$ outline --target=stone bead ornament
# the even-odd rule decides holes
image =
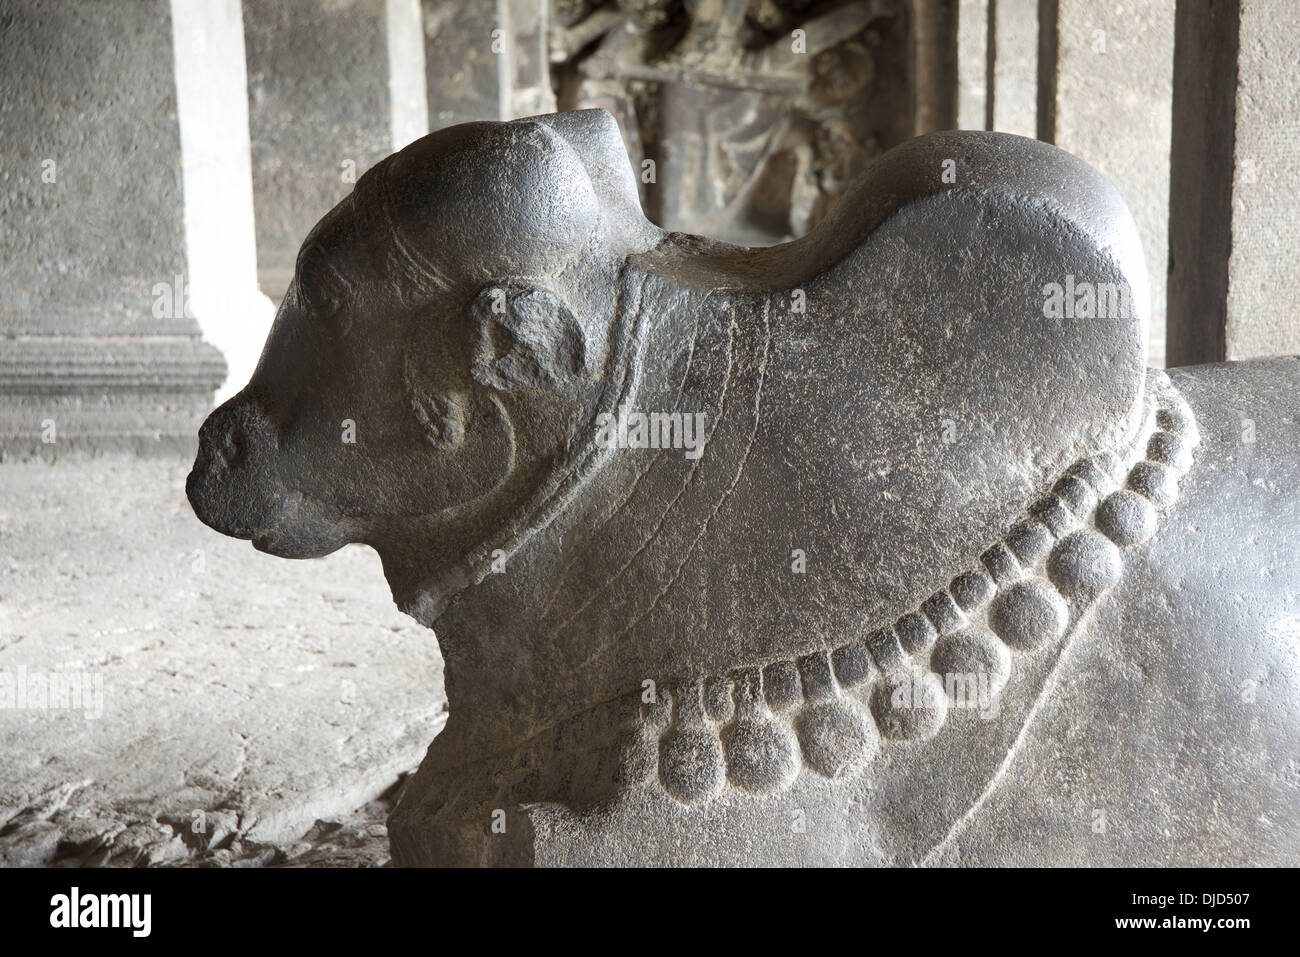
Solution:
[[[186,494],[203,523],[281,558],[316,558],[353,542],[376,549],[397,606],[432,630],[442,652],[449,719],[404,787],[387,828],[396,864],[1270,864],[1300,864],[1300,794],[1291,785],[1300,730],[1300,663],[1293,652],[1300,614],[1300,362],[1282,359],[1157,372],[1146,369],[1148,288],[1136,226],[1115,188],[1087,164],[1045,143],[991,132],[947,132],[916,138],[879,157],[804,239],[751,249],[661,229],[646,219],[617,123],[594,110],[443,128],[373,166],[308,235],[255,374],[204,423]]]
[[[657,784],[684,805],[712,799],[728,786],[759,795],[789,787],[804,769],[833,780],[865,769],[884,747],[929,740],[943,730],[954,697],[971,685],[945,682],[945,676],[974,677],[998,695],[1012,676],[1017,655],[1030,655],[1057,642],[1085,619],[1091,605],[1117,583],[1123,571],[1123,551],[1142,545],[1154,535],[1160,516],[1175,505],[1178,483],[1192,465],[1199,438],[1194,415],[1163,373],[1153,369],[1147,378],[1156,402],[1135,448],[1146,452],[1126,467],[1121,456],[1105,453],[1077,461],[1004,537],[985,552],[979,567],[957,575],[947,587],[889,625],[864,627],[864,636],[829,651],[737,670],[726,676],[670,682],[673,718],[661,734]],[[730,690],[736,702],[730,720],[709,719],[697,702],[703,682]]]

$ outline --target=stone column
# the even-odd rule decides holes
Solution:
[[[386,33],[391,111],[391,143],[395,151],[430,132],[426,81],[425,40],[421,0],[386,0]]]
[[[95,452],[114,450],[189,449],[225,368],[220,352],[202,341],[188,303],[179,138],[168,0],[101,0],[97,2],[16,1],[6,5],[0,48],[6,80],[0,103],[0,458],[49,457],[74,447]]]
[[[992,122],[989,129],[1031,137],[1038,135],[1037,110],[1038,90],[1039,0],[989,0],[993,22],[990,37],[992,48],[991,86],[990,90]]]
[[[547,45],[549,0],[501,0],[468,4],[458,0],[423,0],[425,51],[430,127],[434,129],[476,120],[500,120],[554,111],[556,106],[550,83]]]
[[[502,119],[530,116],[555,111],[556,105],[549,77],[548,30],[549,0],[498,0],[499,25],[503,30],[504,47],[498,58],[500,81]]]
[[[1094,165],[1115,184],[1135,218],[1143,246],[1151,287],[1151,321],[1148,356],[1151,365],[1164,365],[1166,279],[1168,256],[1169,185],[1174,35],[1174,5],[1166,0],[1129,0],[1121,5],[1107,0],[1050,0],[1043,8],[1056,7],[1056,30],[1045,34],[1041,47],[1039,136]]]
[[[958,9],[957,90],[957,129],[984,130],[990,126],[988,87],[989,79],[990,0],[960,0]]]
[[[1178,3],[1173,102],[1174,118],[1170,202],[1169,364],[1179,365],[1300,352],[1300,325],[1296,318],[1296,290],[1300,285],[1300,193],[1300,143],[1296,125],[1300,112],[1300,7],[1264,0],[1197,0]]]
[[[315,222],[350,192],[358,176],[392,151],[386,0],[356,0],[347,4],[318,0],[243,0],[243,7],[259,282],[263,291],[278,304],[292,279],[298,249]]]
[[[218,404],[243,387],[253,371],[277,308],[259,289],[251,171],[245,56],[240,0],[171,0],[176,83],[184,179],[185,233],[193,307],[205,338],[223,352],[230,374],[215,399]]]
[[[958,52],[958,0],[912,0],[912,70],[914,131],[916,135],[955,128],[957,124],[958,98],[957,56]]]
[[[439,129],[465,122],[500,119],[498,53],[493,52],[493,30],[498,29],[497,4],[488,2],[465,5],[456,0],[423,0],[423,13],[429,122],[431,129]]]

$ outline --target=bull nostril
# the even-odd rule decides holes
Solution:
[[[218,459],[224,468],[228,470],[237,467],[242,459],[245,445],[244,437],[241,430],[237,426],[233,426],[222,435],[221,443],[215,451]]]
[[[276,427],[257,403],[241,395],[233,398],[210,415],[200,430],[200,442],[199,459],[219,474],[239,468],[249,468],[248,462],[256,457],[259,449],[278,446],[279,437]]]

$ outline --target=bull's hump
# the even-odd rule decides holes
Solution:
[[[636,262],[668,289],[681,288],[726,349],[695,348],[681,394],[709,398],[709,443],[698,462],[656,463],[662,482],[640,480],[611,521],[630,527],[613,541],[637,540],[637,558],[648,568],[673,570],[655,589],[708,590],[708,627],[726,630],[728,641],[701,645],[675,623],[641,612],[623,617],[649,633],[648,644],[703,667],[726,667],[726,656],[811,652],[824,644],[824,635],[919,604],[979,558],[1075,461],[1127,447],[1140,429],[1144,395],[1145,278],[1130,219],[1112,188],[1086,165],[1051,147],[1013,137],[929,137],[882,161],[821,227],[804,240],[767,250],[745,250],[691,237],[672,236]],[[671,408],[677,397],[643,390],[642,408]],[[648,590],[625,587],[619,615]],[[796,549],[809,561],[808,574],[789,574]],[[732,564],[737,581],[722,582],[718,564]],[[955,164],[956,182],[942,181],[948,160]]]

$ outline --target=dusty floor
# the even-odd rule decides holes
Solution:
[[[194,518],[183,494],[187,460],[106,457],[0,465],[0,865],[79,864],[259,864],[378,865],[388,858],[383,819],[400,777],[413,769],[445,719],[441,661],[433,635],[394,608],[375,553],[354,545],[322,560],[296,562],[273,558],[209,530]],[[68,700],[54,700],[61,681]]]

